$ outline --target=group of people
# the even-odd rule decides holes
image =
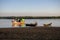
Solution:
[[[23,17],[22,19],[13,19],[12,22],[15,22],[13,21],[19,22],[24,21]]]
[[[26,21],[22,18],[23,19],[13,19],[12,21],[12,25],[16,26],[14,25],[23,26],[24,26],[25,22]]]

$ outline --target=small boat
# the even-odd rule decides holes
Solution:
[[[33,24],[32,23],[30,24],[26,24],[26,26],[37,26],[37,23]]]
[[[52,25],[52,23],[48,23],[50,24],[44,24],[43,23],[44,27],[48,27]]]

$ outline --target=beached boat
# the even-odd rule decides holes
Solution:
[[[26,26],[35,26],[33,27],[37,26],[37,23],[31,24],[33,23],[29,24],[26,24]]]
[[[43,24],[45,28],[46,27],[49,27],[53,24],[51,23],[47,24]]]

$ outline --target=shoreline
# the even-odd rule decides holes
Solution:
[[[32,28],[0,28],[0,40],[60,40],[60,27],[34,27]]]
[[[60,27],[60,26],[52,26],[48,27],[47,25],[47,27],[43,26],[27,26],[23,27],[1,27],[0,29],[3,28],[42,28],[40,27],[44,28],[48,28],[53,27],[51,28],[59,27]]]

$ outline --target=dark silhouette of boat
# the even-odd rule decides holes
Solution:
[[[37,23],[31,24],[33,23],[29,24],[26,24],[26,26],[34,26],[32,27],[37,26]]]

